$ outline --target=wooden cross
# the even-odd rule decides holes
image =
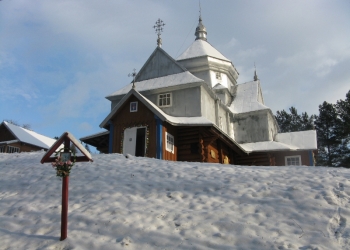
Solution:
[[[68,132],[64,132],[57,140],[47,151],[43,157],[41,161],[42,165],[44,163],[55,162],[56,158],[50,156],[64,143],[64,153],[69,153],[70,143],[74,144],[76,147],[83,155],[81,156],[74,157],[76,162],[80,162],[93,161],[91,156],[89,152],[84,148],[72,134]],[[61,220],[61,235],[60,240],[62,241],[66,239],[68,234],[68,203],[69,179],[69,175],[62,178],[62,197]],[[71,161],[74,161],[73,157],[71,155]]]
[[[137,74],[136,71],[136,69],[134,68],[132,73],[130,73],[128,74],[129,78],[131,75],[133,78],[133,83],[132,88],[135,89],[135,78]]]

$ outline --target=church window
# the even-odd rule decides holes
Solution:
[[[172,106],[172,94],[170,93],[166,93],[164,94],[159,94],[158,99],[158,106],[161,107],[165,107]]]
[[[221,80],[222,78],[221,77],[221,73],[220,72],[216,72],[216,79]]]
[[[5,146],[3,145],[4,146],[0,146],[0,153],[5,153]]]
[[[174,136],[173,136],[170,134],[166,132],[165,134],[166,136],[166,150],[169,152],[174,153]]]
[[[293,156],[286,156],[285,158],[285,162],[286,166],[301,166],[301,157],[300,155],[297,155]]]
[[[137,112],[138,108],[138,102],[130,102],[130,112]]]

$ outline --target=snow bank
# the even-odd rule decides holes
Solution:
[[[0,249],[350,249],[350,230],[348,225],[350,218],[350,170],[341,168],[307,167],[250,167],[195,163],[180,163],[133,157],[126,158],[120,154],[102,155],[93,155],[94,163],[77,163],[71,172],[70,181],[68,231],[68,238],[60,242],[61,182],[55,175],[54,169],[48,164],[39,164],[44,152],[35,153],[0,154]]]

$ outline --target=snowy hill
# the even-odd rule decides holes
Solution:
[[[74,166],[70,178],[68,238],[60,242],[61,184],[50,164],[39,164],[44,152],[0,155],[0,249],[305,249],[350,249],[350,229],[348,225],[350,218],[350,170],[341,168],[305,167],[250,167],[213,164],[170,162],[146,158],[125,157],[119,154],[103,155],[93,155],[94,163],[80,163]]]

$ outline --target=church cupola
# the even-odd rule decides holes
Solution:
[[[207,41],[207,32],[205,27],[202,22],[201,15],[199,17],[199,22],[195,32],[196,39],[194,40],[197,40],[201,39],[202,40]]]

